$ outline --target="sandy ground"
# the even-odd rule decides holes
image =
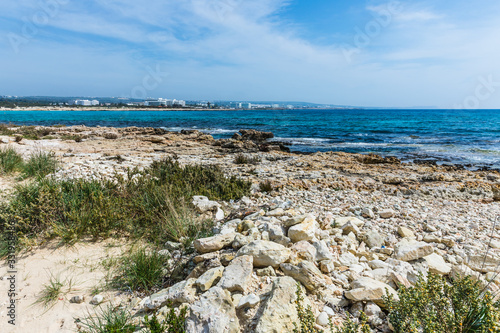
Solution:
[[[10,283],[6,265],[3,262],[0,271],[0,332],[32,333],[57,332],[76,332],[75,318],[84,316],[95,311],[95,306],[88,303],[92,298],[92,293],[96,287],[100,287],[109,271],[102,262],[107,259],[117,257],[127,247],[123,241],[109,240],[104,242],[92,243],[80,243],[70,247],[57,247],[57,243],[53,242],[28,253],[20,254],[17,259],[16,289],[18,293],[16,308],[16,325],[14,326],[8,323],[7,310],[8,303],[7,296]],[[60,281],[63,285],[62,293],[53,304],[46,306],[37,302],[42,292],[51,279]],[[114,292],[100,292],[105,298],[104,306],[108,303],[118,302],[126,296],[118,297]],[[68,302],[75,295],[85,296],[85,301],[80,304]]]

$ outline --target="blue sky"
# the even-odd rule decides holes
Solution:
[[[500,21],[497,17],[500,10],[500,3],[496,0],[463,1],[437,0],[392,1],[360,0],[337,1],[315,0],[90,0],[18,0],[0,2],[0,95],[24,95],[162,97],[184,99],[233,100],[286,100],[348,105],[392,107],[414,106],[500,108]]]

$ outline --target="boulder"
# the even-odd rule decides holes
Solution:
[[[238,316],[237,318],[236,313],[230,292],[219,287],[213,287],[199,297],[201,298],[194,303],[191,307],[185,322],[186,332],[191,333],[197,333],[201,332],[210,333],[236,333],[240,332]]]
[[[324,289],[327,283],[325,277],[317,267],[313,263],[306,261],[302,261],[296,265],[285,263],[281,264],[280,267],[284,274],[293,278],[297,281],[301,282],[310,292],[317,292],[321,289]]]
[[[313,245],[316,249],[316,255],[315,260],[318,261],[329,260],[333,259],[333,255],[330,250],[325,241],[321,240],[322,241],[317,241],[313,242]]]
[[[405,238],[396,245],[395,250],[395,255],[396,259],[404,261],[410,261],[419,259],[429,255],[433,253],[433,249],[432,245],[430,245],[424,242],[418,242],[414,240],[410,240]]]
[[[248,140],[260,142],[264,141],[271,138],[274,138],[274,134],[271,132],[267,132],[259,131],[252,129],[247,130],[243,129],[242,128],[239,132],[240,136],[233,136],[234,139],[243,140]]]
[[[442,256],[439,255],[435,253],[433,253],[429,255],[424,257],[424,258],[428,265],[429,270],[431,273],[443,275],[448,275],[451,271],[451,265],[447,264]]]
[[[271,266],[276,267],[290,258],[291,250],[287,248],[282,245],[269,241],[256,240],[243,247],[237,252],[237,256],[243,256],[248,255],[253,257],[253,263],[254,267],[266,267]]]
[[[257,319],[257,323],[254,333],[273,333],[292,332],[294,328],[293,322],[297,323],[299,321],[295,303],[296,299],[297,284],[293,278],[289,277],[277,277],[272,284],[272,289],[269,296],[262,309],[262,314]]]
[[[316,227],[316,221],[314,217],[310,215],[306,218],[300,223],[289,228],[288,232],[288,236],[293,243],[298,242],[304,240],[311,240],[315,237]]]
[[[392,287],[385,283],[366,277],[361,277],[351,282],[351,290],[345,292],[345,297],[355,302],[366,302],[371,301],[375,303],[380,306],[384,306],[383,296],[388,294],[393,295],[395,300],[399,299],[396,291]]]
[[[194,286],[196,279],[190,279],[180,282],[169,288],[160,291],[146,298],[141,302],[146,309],[153,310],[158,309],[166,305],[169,301],[175,304],[189,303],[193,303],[195,299],[196,290]]]
[[[253,268],[253,257],[247,255],[245,256],[241,256],[234,259],[231,262],[225,269],[221,279],[218,285],[219,286],[232,292],[236,291],[240,292],[245,293],[251,281]]]
[[[193,245],[197,252],[202,254],[210,252],[214,252],[222,249],[232,244],[235,238],[236,233],[229,233],[231,234],[218,235],[211,237],[206,238],[198,239],[193,242]]]

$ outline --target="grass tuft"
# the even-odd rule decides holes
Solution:
[[[166,265],[168,258],[154,250],[149,251],[145,248],[141,248],[133,251],[123,257],[119,269],[121,274],[117,282],[123,287],[129,288],[133,290],[140,290],[149,291],[156,287],[161,287],[164,275],[163,270]]]
[[[131,333],[136,331],[136,325],[132,324],[132,316],[127,310],[120,308],[116,308],[110,305],[105,308],[100,307],[94,314],[79,320],[77,320],[77,325],[81,328],[78,330],[87,333]]]
[[[53,306],[61,295],[63,294],[64,283],[57,277],[51,276],[49,282],[43,285],[43,289],[39,297],[35,303],[40,303],[47,308]]]
[[[40,150],[33,153],[23,166],[23,172],[25,176],[30,177],[36,177],[40,178],[44,177],[49,174],[53,173],[57,170],[59,163],[55,157],[55,154],[52,152],[45,152]]]
[[[21,170],[23,164],[23,160],[20,154],[12,147],[8,146],[7,148],[0,148],[0,172],[6,174]]]

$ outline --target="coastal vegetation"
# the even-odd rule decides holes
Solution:
[[[386,296],[385,300],[389,309],[388,318],[396,333],[415,332],[436,332],[465,333],[500,332],[500,302],[494,302],[494,296],[470,276],[455,278],[448,280],[442,276],[430,273],[426,279],[421,276],[415,286],[408,288],[400,286],[398,294],[400,300],[396,301],[393,296]]]
[[[64,243],[73,243],[85,237],[96,239],[110,237],[122,237],[143,238],[157,244],[167,241],[182,242],[189,245],[195,238],[211,233],[211,223],[198,216],[188,201],[195,195],[203,195],[218,200],[238,199],[250,192],[250,183],[233,177],[227,178],[220,168],[213,166],[192,165],[183,167],[176,161],[170,158],[155,162],[145,170],[131,169],[127,177],[116,176],[112,179],[71,179],[59,180],[52,177],[41,178],[54,167],[53,156],[41,153],[35,155],[26,163],[25,174],[38,177],[35,181],[18,186],[14,191],[10,201],[0,205],[0,230],[4,230],[6,224],[14,220],[20,241],[29,244],[38,239],[47,239],[58,237]]]

